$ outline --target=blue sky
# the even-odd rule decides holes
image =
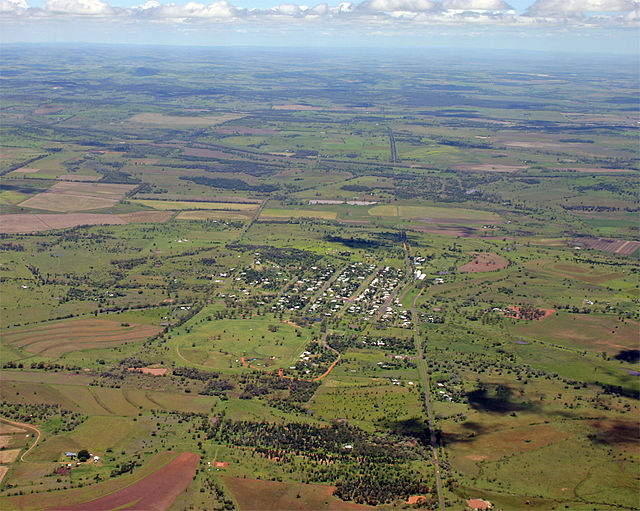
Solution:
[[[0,0],[0,22],[3,26],[0,42],[96,42],[164,44],[295,46],[444,48],[495,49],[621,53],[640,55],[640,0],[299,0]]]

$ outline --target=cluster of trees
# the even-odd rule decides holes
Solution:
[[[71,431],[81,424],[87,419],[86,415],[80,413],[65,409],[56,404],[18,404],[2,401],[0,404],[0,415],[18,422],[31,423],[52,421],[53,427],[50,433],[55,434],[65,431]]]
[[[217,177],[213,178],[205,176],[181,176],[180,180],[190,181],[195,183],[201,185],[217,188],[232,190],[251,191],[263,193],[270,193],[279,189],[278,185],[266,184],[251,185],[240,179],[234,178],[229,178]]]
[[[233,243],[235,244],[230,244],[225,248],[243,253],[252,252],[260,252],[262,258],[273,262],[281,266],[295,265],[297,267],[303,267],[312,266],[322,258],[321,255],[308,251],[294,248],[282,247],[275,247],[264,245],[254,245]]]
[[[204,383],[204,387],[200,389],[199,394],[204,395],[226,396],[225,392],[234,389],[235,387],[234,383],[229,378],[221,378],[219,372],[211,372],[189,367],[177,367],[173,369],[173,375],[185,379],[197,380]]]

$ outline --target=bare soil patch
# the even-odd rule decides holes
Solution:
[[[0,485],[9,470],[9,467],[4,466],[0,466]]]
[[[230,154],[220,151],[201,148],[189,148],[184,148],[183,153],[187,156],[191,156],[205,158],[228,158]]]
[[[78,213],[70,213],[68,214],[22,214],[0,215],[0,233],[25,233],[36,232],[74,227],[81,225],[120,225],[128,223],[118,216],[110,214]]]
[[[0,449],[4,449],[4,448],[8,447],[10,441],[12,437],[8,435],[3,435],[1,436],[0,437]]]
[[[89,509],[93,511],[105,511],[117,509],[148,511],[164,511],[168,509],[176,498],[186,489],[195,473],[199,460],[199,456],[193,453],[186,452],[180,454],[168,464],[139,481],[125,488],[100,498],[87,502],[55,508],[60,511],[85,511]]]
[[[143,367],[141,368],[128,368],[128,371],[133,372],[138,372],[149,375],[158,376],[166,375],[167,372],[167,368],[147,367]]]
[[[376,508],[342,501],[333,495],[335,488],[331,486],[308,484],[279,482],[221,476],[224,483],[231,492],[241,511],[276,511],[283,510],[292,511],[297,510],[301,511],[312,510],[316,511],[323,510],[331,511],[358,510],[372,510]]]
[[[573,243],[589,248],[626,256],[630,255],[640,248],[640,242],[636,241],[620,240],[605,238],[598,238],[583,237],[579,238],[574,238]]]
[[[126,193],[135,187],[135,185],[115,184],[86,182],[60,181],[44,192],[36,195],[20,203],[19,206],[50,211],[67,212],[106,208],[115,205]]]
[[[36,115],[47,115],[61,112],[63,109],[63,107],[59,105],[42,105],[34,110],[33,113]]]
[[[459,267],[459,271],[463,273],[469,273],[493,271],[497,271],[501,269],[506,268],[509,264],[508,260],[494,253],[476,253],[473,261]]]
[[[13,463],[17,458],[21,450],[22,449],[12,449],[10,450],[6,450],[0,451],[0,464],[4,464]]]
[[[24,433],[27,431],[26,430],[18,427],[12,426],[12,425],[1,422],[0,423],[0,434],[11,434]]]

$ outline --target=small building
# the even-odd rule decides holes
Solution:
[[[65,456],[70,458],[74,458],[77,457],[77,453],[75,452],[65,452]]]

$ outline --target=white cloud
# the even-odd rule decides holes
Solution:
[[[142,6],[134,9],[139,14],[147,18],[182,21],[186,19],[193,19],[228,20],[239,16],[240,11],[230,4],[225,0],[217,1],[207,5],[192,1],[184,5],[172,3],[163,5],[154,0],[151,0]]]
[[[248,9],[235,6],[226,0],[215,0],[210,3],[200,3],[208,0],[192,0],[184,5],[164,0],[142,0],[140,5],[131,8],[111,6],[108,2],[117,2],[121,0],[46,0],[43,7],[29,7],[26,0],[0,0],[0,15],[4,21],[14,18],[20,20],[53,17],[60,19],[79,16],[105,21],[142,23],[149,22],[199,25],[234,22],[236,27],[256,27],[284,29],[288,26],[307,26],[322,30],[338,27],[342,29],[380,29],[402,32],[417,28],[443,26],[505,27],[577,27],[588,28],[595,27],[638,26],[640,22],[640,0],[536,0],[525,15],[518,15],[505,0],[365,0],[357,4],[346,1],[335,4],[321,3],[311,6],[294,3],[283,3],[267,9]]]
[[[442,0],[442,4],[445,9],[462,10],[513,10],[512,6],[501,0]]]
[[[80,15],[107,15],[113,13],[113,9],[105,2],[101,0],[46,0],[44,7],[44,11],[57,14]]]
[[[638,8],[640,4],[637,0],[537,0],[528,10],[528,15],[539,16],[564,17],[581,16],[585,13],[627,12]]]
[[[412,12],[422,12],[438,10],[441,8],[440,4],[427,0],[366,0],[358,5],[358,8],[364,10],[382,12],[395,12],[399,11]]]
[[[0,0],[0,13],[18,13],[23,11],[29,8],[28,3],[24,0]]]

